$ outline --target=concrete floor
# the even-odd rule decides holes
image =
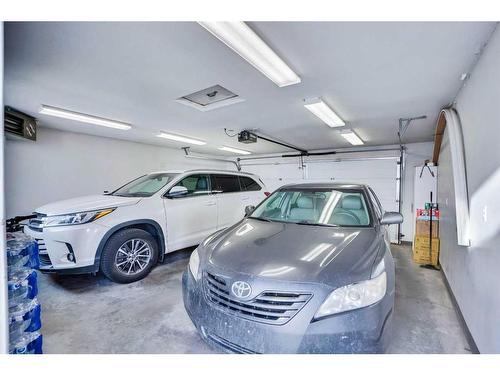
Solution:
[[[115,284],[101,276],[69,276],[39,275],[40,299],[42,306],[44,353],[211,353],[215,352],[201,340],[184,310],[181,291],[181,275],[186,267],[190,251],[186,250],[169,255],[167,262],[155,268],[147,278],[137,283],[125,285]],[[393,246],[392,250],[396,263],[396,295],[393,338],[388,353],[469,353],[470,349],[440,272],[421,268],[411,262],[411,249],[406,246]]]

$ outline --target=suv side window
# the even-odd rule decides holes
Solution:
[[[368,188],[369,195],[372,202],[372,206],[373,206],[377,217],[380,219],[382,217],[383,211],[383,210],[378,199],[375,194],[372,190],[371,188]]]
[[[262,187],[253,179],[249,177],[241,176],[239,176],[240,181],[241,189],[245,191],[257,191],[262,190]]]
[[[240,192],[241,190],[239,179],[237,175],[230,175],[218,174],[216,175],[211,175],[212,187],[212,191],[215,193],[221,193]]]
[[[210,176],[206,175],[196,174],[198,175],[193,175],[186,177],[177,183],[175,186],[182,186],[187,188],[188,193],[181,197],[188,197],[204,195],[209,194],[210,190],[209,177]]]

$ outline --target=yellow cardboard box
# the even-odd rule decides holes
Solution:
[[[425,236],[429,237],[430,233],[431,222],[427,220],[426,221],[422,220],[416,220],[415,232],[415,236],[420,237],[425,237]],[[438,238],[439,236],[439,222],[437,221],[433,221],[432,224],[432,237],[434,238]]]
[[[437,266],[439,262],[439,247],[440,243],[439,238],[432,238],[432,254],[429,254],[430,248],[430,242],[428,237],[422,236],[415,236],[414,240],[413,249],[413,259],[415,263],[422,264],[431,264]]]

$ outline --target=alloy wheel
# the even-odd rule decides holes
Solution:
[[[150,244],[144,240],[139,238],[134,238],[127,241],[120,246],[115,256],[115,266],[123,275],[135,275],[143,271],[147,267],[151,260],[152,256],[152,250]]]

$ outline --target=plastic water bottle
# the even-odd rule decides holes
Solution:
[[[38,293],[37,282],[37,275],[35,270],[28,268],[20,268],[8,273],[8,288],[9,308],[17,305],[27,300],[31,300],[36,297]]]
[[[37,331],[35,332],[26,332],[21,336],[14,340],[10,339],[9,354],[42,354],[42,335]]]
[[[39,260],[39,251],[37,242],[35,241],[29,236],[21,232],[16,232],[12,233],[7,233],[7,255],[8,269],[13,270],[22,267],[26,267],[36,269],[38,269],[40,265]]]
[[[36,298],[25,302],[9,308],[9,336],[11,341],[16,341],[27,332],[35,332],[41,328],[41,307]]]

